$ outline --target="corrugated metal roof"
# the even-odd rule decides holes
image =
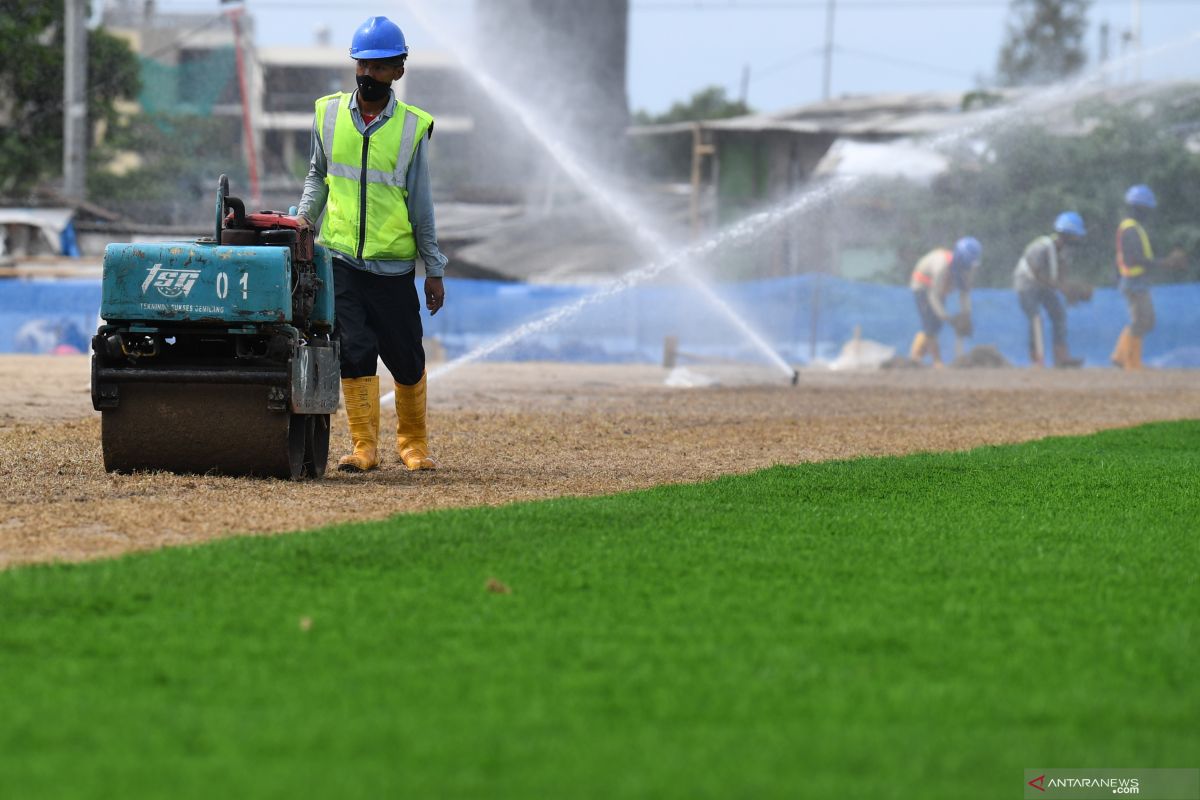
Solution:
[[[272,66],[353,68],[353,62],[346,47],[315,45],[305,46],[269,46],[256,48],[258,59],[265,65]],[[409,54],[408,67],[417,69],[454,67],[457,63],[449,54],[442,51],[420,51]]]
[[[679,135],[692,132],[698,124],[703,130],[719,132],[779,132],[801,134],[823,134],[846,138],[883,139],[934,134],[958,127],[984,109],[964,111],[963,106],[969,94],[956,93],[919,93],[848,96],[767,114],[753,114],[729,119],[633,126],[628,131],[633,136]],[[1026,100],[1033,101],[1030,107],[1038,120],[1052,132],[1061,135],[1077,135],[1089,131],[1095,120],[1077,117],[1076,104],[1083,97],[1068,93],[1064,98],[1033,88],[988,89],[986,94],[1007,105]],[[1110,104],[1128,107],[1140,99],[1154,97],[1171,90],[1197,92],[1198,83],[1186,81],[1166,81],[1096,87],[1093,96]]]
[[[339,47],[309,45],[311,46],[266,46],[257,48],[258,59],[263,65],[273,66],[333,67],[351,69],[353,65],[347,48]]]
[[[704,130],[736,132],[784,132],[802,134],[829,134],[839,136],[905,136],[938,132],[959,125],[966,114],[974,113],[963,111],[965,94],[955,93],[921,93],[848,96],[767,114],[756,114],[698,123]],[[633,135],[666,135],[690,132],[697,123],[684,122],[659,125],[634,126],[629,132]],[[1020,94],[1013,90],[1002,90],[996,93],[1008,100]]]

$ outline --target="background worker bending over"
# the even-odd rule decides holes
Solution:
[[[959,336],[970,336],[972,331],[970,299],[971,272],[980,262],[982,251],[980,242],[972,237],[964,237],[957,242],[953,251],[943,248],[934,249],[919,260],[912,274],[910,283],[922,327],[913,340],[910,355],[912,360],[920,362],[926,354],[930,355],[934,366],[940,367],[942,363],[937,337],[944,323],[950,322]],[[951,318],[945,306],[945,302],[952,288],[959,290],[959,313]]]
[[[1054,365],[1058,367],[1080,367],[1083,360],[1070,356],[1067,342],[1066,311],[1059,293],[1068,287],[1066,282],[1071,248],[1087,236],[1083,218],[1077,212],[1069,211],[1061,214],[1056,218],[1053,235],[1039,237],[1028,245],[1014,272],[1014,283],[1020,306],[1028,320],[1031,363],[1041,367],[1045,362],[1044,334],[1041,311],[1045,309],[1051,321]]]

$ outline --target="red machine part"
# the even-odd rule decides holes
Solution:
[[[288,229],[298,231],[298,241],[294,256],[297,260],[312,262],[314,255],[314,233],[312,229],[304,226],[300,218],[275,211],[266,211],[245,214],[244,221],[236,221],[235,215],[232,211],[225,217],[225,225],[227,229],[236,223],[240,229],[267,230]]]
[[[300,230],[302,221],[297,217],[289,216],[280,212],[264,211],[256,213],[248,213],[245,218],[248,226],[253,228],[260,229],[290,228]]]

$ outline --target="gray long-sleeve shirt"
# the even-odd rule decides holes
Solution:
[[[1041,236],[1027,246],[1014,272],[1014,288],[1019,291],[1040,287],[1058,289],[1061,285],[1069,265],[1069,249],[1060,253],[1053,236]]]
[[[406,180],[408,217],[412,226],[417,250],[425,266],[426,275],[430,277],[443,277],[447,259],[438,247],[427,155],[428,136],[418,143]],[[325,180],[327,173],[327,162],[314,119],[314,126],[312,131],[310,164],[298,213],[316,226],[327,202],[328,190]],[[364,260],[338,250],[333,250],[339,258],[356,268],[382,275],[403,275],[415,269],[415,260]],[[357,90],[352,96],[349,106],[352,120],[361,135],[382,125],[395,114],[397,103],[393,92],[383,111],[369,125],[365,124],[358,103]]]

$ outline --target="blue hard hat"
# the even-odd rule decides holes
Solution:
[[[1055,220],[1054,229],[1056,232],[1082,238],[1086,236],[1086,227],[1080,214],[1073,211],[1068,211],[1060,214]]]
[[[351,57],[357,60],[385,59],[408,54],[408,50],[404,34],[398,25],[383,16],[374,16],[365,21],[355,32],[350,50]]]
[[[1147,186],[1142,184],[1130,187],[1125,194],[1125,201],[1128,205],[1154,209],[1157,207],[1157,201],[1154,192]]]
[[[980,260],[982,253],[982,247],[979,241],[973,237],[964,237],[957,242],[954,248],[952,268],[965,271],[971,268]]]

